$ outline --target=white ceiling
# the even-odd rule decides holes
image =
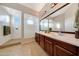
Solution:
[[[44,7],[45,3],[19,3],[22,5],[30,8],[38,12],[40,12],[43,7]]]

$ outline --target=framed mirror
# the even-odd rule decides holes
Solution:
[[[48,30],[49,26],[48,21],[50,21],[46,18],[40,21],[40,31],[44,31]]]
[[[43,25],[39,27],[41,27],[41,30],[44,30],[42,29],[46,30],[50,28],[51,28],[52,31],[57,31],[66,32],[70,32],[75,33],[75,29],[76,31],[75,27],[74,23],[75,25],[75,18],[76,12],[78,8],[78,4],[76,3],[72,3],[64,7],[56,12],[52,14],[47,17],[47,22],[49,23],[46,23],[45,24],[46,25],[47,24],[48,26],[49,27],[45,26],[47,27],[45,29],[44,26],[45,28],[44,23],[45,21],[45,19],[44,19],[39,23],[42,23]]]

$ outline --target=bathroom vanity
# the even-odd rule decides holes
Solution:
[[[63,33],[62,37],[61,35],[58,34],[60,33],[51,32],[51,33],[37,32],[35,35],[36,42],[40,45],[49,56],[78,56],[79,54],[79,39],[76,39],[74,34],[71,34]]]
[[[66,4],[62,6],[62,7],[57,9],[54,11],[53,12],[54,9],[58,4],[54,7],[52,8],[51,12],[52,13],[46,12],[50,14],[46,16],[47,15],[43,15],[47,17],[40,17],[43,19],[40,20],[39,27],[39,31],[43,31],[41,32],[37,32],[35,35],[36,42],[46,51],[48,55],[53,56],[78,56],[79,54],[79,39],[76,39],[75,36],[75,31],[76,31],[75,24],[75,15],[78,8],[78,4],[73,4],[69,3],[71,4]],[[64,32],[62,34],[57,32]],[[51,32],[49,33],[43,33],[45,32]],[[74,33],[74,34],[68,34],[70,33]],[[51,29],[51,31],[48,30]],[[66,32],[68,33],[65,33]]]

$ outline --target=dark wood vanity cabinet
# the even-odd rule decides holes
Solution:
[[[35,35],[35,40],[39,45],[40,41],[39,34],[37,32]]]
[[[54,45],[54,55],[57,56],[73,56],[76,55],[67,50],[58,45]]]
[[[40,41],[39,42],[40,46],[44,49],[45,48],[44,44],[45,46],[45,36],[41,35],[39,35]]]
[[[73,45],[62,41],[58,40],[45,36],[41,34],[36,33],[36,38],[35,38],[37,43],[39,43],[41,47],[45,50],[48,55],[53,56],[78,56],[79,54],[79,47]]]
[[[45,50],[48,54],[49,55],[51,56],[55,54],[52,53],[54,52],[53,49],[54,51],[53,45],[53,41],[52,43],[51,38],[45,37]]]
[[[57,53],[62,52],[59,54],[65,56],[69,56],[78,55],[76,54],[77,52],[77,47],[68,43],[57,40],[55,40],[54,44],[55,42],[54,47],[55,55],[60,55]]]
[[[73,45],[60,41],[56,40],[54,42],[54,55],[57,56],[73,56],[77,55],[77,47]]]

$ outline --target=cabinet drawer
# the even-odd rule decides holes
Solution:
[[[54,48],[54,55],[57,56],[73,56],[76,55],[67,50],[63,48],[58,45],[55,45]]]
[[[67,43],[60,41],[56,40],[55,43],[55,45],[58,45],[63,48],[67,50],[76,55],[77,54],[76,50],[77,52],[77,47],[68,43]]]

